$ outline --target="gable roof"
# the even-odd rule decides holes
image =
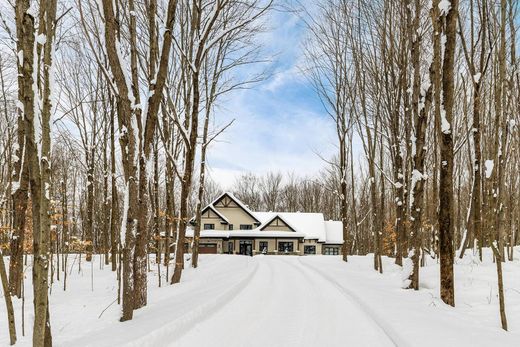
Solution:
[[[208,205],[202,210],[201,214],[203,214],[209,209],[211,210],[225,222],[224,224],[229,224],[229,220],[221,213],[212,205],[210,205],[212,204]]]
[[[260,226],[260,230],[263,230],[271,224],[274,220],[279,219],[286,224],[286,225],[290,230],[294,232],[296,231],[294,227],[292,227],[290,223],[289,223],[283,218],[278,214],[276,214],[269,220],[265,222]]]
[[[262,225],[268,223],[277,216],[281,217],[282,219],[296,231],[305,234],[305,239],[315,239],[321,242],[326,242],[326,235],[323,213],[284,212],[255,212],[255,215],[263,222]]]
[[[250,209],[231,193],[229,192],[224,192],[211,203],[210,205],[214,205],[221,201],[224,197],[228,197],[234,202],[247,214],[258,224],[261,224],[261,222]]]
[[[202,215],[209,209],[214,212],[217,216],[223,220],[222,224],[229,224],[229,220],[212,205],[210,204],[208,205],[202,209],[201,214]],[[189,222],[193,224],[195,222],[196,216],[193,216],[190,220]]]

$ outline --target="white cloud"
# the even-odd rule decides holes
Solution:
[[[211,168],[211,176],[218,183],[225,186],[229,185],[235,177],[244,172],[252,172],[260,174],[270,171],[293,172],[300,175],[311,175],[316,173],[325,165],[320,156],[327,158],[333,155],[335,150],[335,137],[333,123],[329,118],[318,113],[304,109],[297,104],[274,101],[274,114],[269,114],[271,105],[261,105],[266,99],[260,98],[260,105],[252,103],[251,94],[255,91],[249,91],[226,105],[227,112],[220,112],[217,116],[222,123],[225,119],[236,118],[235,123],[210,147],[208,155],[208,164]],[[261,106],[268,106],[265,110]]]

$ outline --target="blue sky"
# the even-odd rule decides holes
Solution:
[[[298,66],[302,59],[302,41],[305,37],[305,29],[301,20],[296,14],[285,12],[272,12],[267,23],[271,29],[260,37],[268,54],[274,57],[269,68],[275,72],[271,78],[247,90],[237,91],[227,97],[216,114],[216,124],[224,124],[231,119],[235,119],[234,124],[210,147],[208,155],[209,173],[212,179],[224,187],[229,187],[237,175],[246,172],[261,174],[270,171],[293,172],[299,175],[312,175],[318,172],[325,164],[320,157],[330,158],[335,153],[335,141],[334,124],[330,117],[325,113],[319,100],[308,81],[300,74]]]

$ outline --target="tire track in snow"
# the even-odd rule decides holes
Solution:
[[[288,265],[293,268],[305,278],[307,282],[313,293],[312,297],[319,297],[323,295],[317,286],[313,278],[304,270],[302,266],[297,265],[289,259],[283,261],[280,259],[276,259],[283,263]],[[319,345],[320,332],[316,324],[304,324],[302,325],[307,328],[300,335],[300,339],[303,343],[304,338],[308,335],[311,335],[312,341]],[[310,322],[310,314],[303,314],[304,323]],[[307,300],[305,300],[305,311],[310,312],[309,306]],[[312,331],[309,331],[309,327],[311,327]]]
[[[323,279],[330,283],[346,298],[351,302],[358,306],[362,312],[364,312],[370,319],[395,346],[400,347],[410,347],[409,343],[392,327],[363,300],[356,294],[343,286],[337,281],[329,275],[323,273],[317,268],[309,264],[304,262],[298,257],[298,262],[305,268],[309,269],[314,273],[318,275]]]
[[[143,336],[130,342],[123,344],[126,346],[134,346],[138,347],[147,346],[157,346],[167,341],[172,345],[195,327],[197,323],[205,321],[221,310],[228,302],[234,298],[248,286],[251,280],[255,275],[258,270],[259,266],[258,262],[252,261],[254,268],[241,280],[230,289],[206,302],[195,307],[185,314],[176,318],[168,323],[163,325]]]
[[[302,306],[303,314],[295,315],[293,316],[299,317],[304,320],[300,326],[300,332],[293,335],[298,340],[296,344],[298,346],[308,345],[308,338],[312,339],[314,345],[319,345],[319,332],[317,326],[314,324],[310,324],[311,311],[308,299],[307,297],[302,300],[303,304]],[[289,258],[286,259],[274,258],[269,259],[292,268],[305,279],[309,287],[311,288],[313,295],[306,294],[305,296],[309,296],[312,298],[321,296],[321,293],[307,273],[306,273]]]

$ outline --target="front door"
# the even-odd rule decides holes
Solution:
[[[240,240],[239,243],[239,252],[240,254],[245,255],[252,256],[252,241],[250,240]]]

